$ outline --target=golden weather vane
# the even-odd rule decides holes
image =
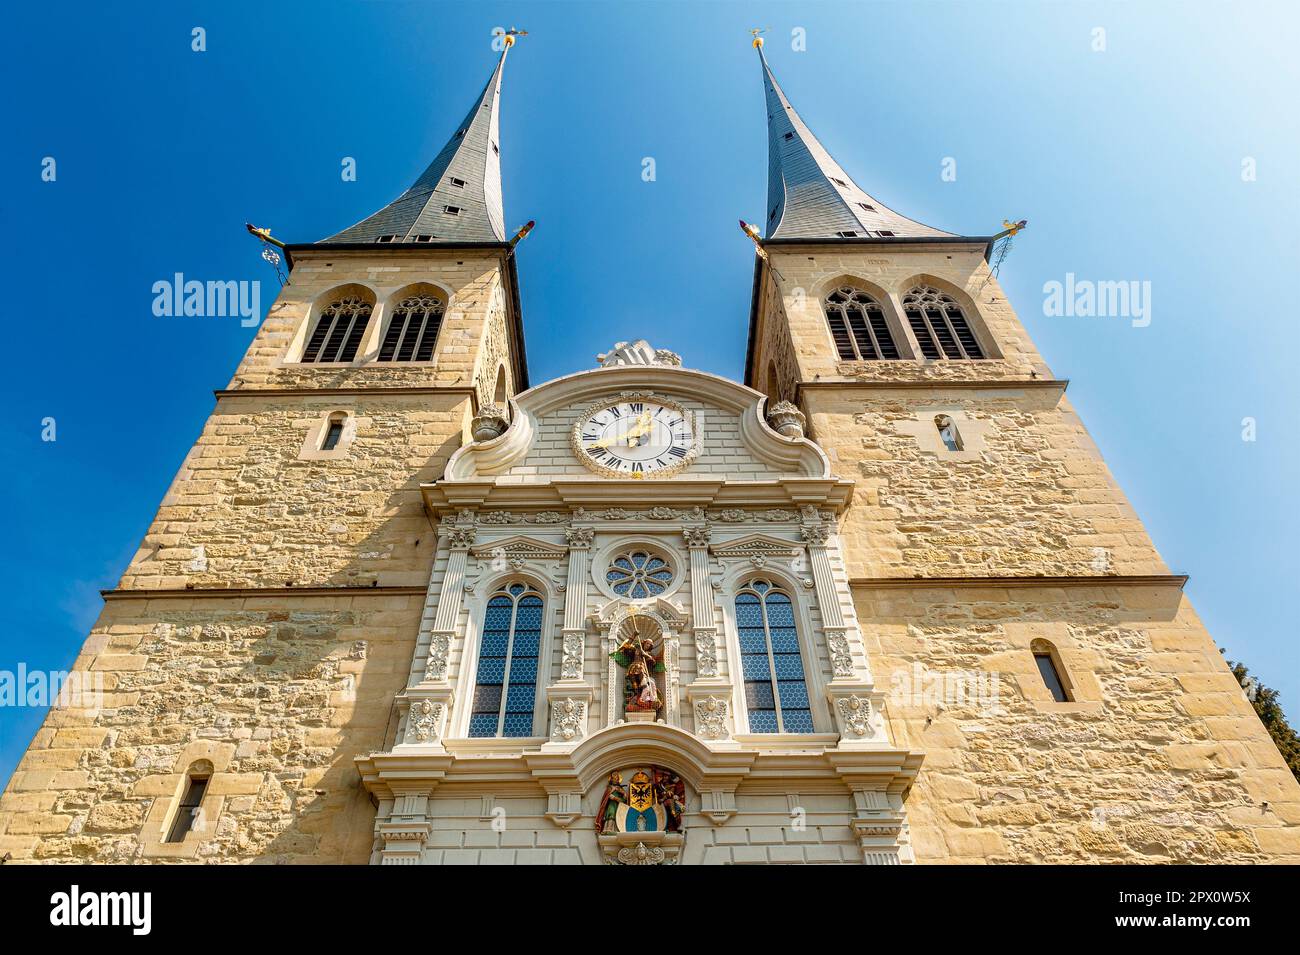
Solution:
[[[516,37],[529,35],[527,30],[520,30],[512,26],[509,30],[503,32],[505,46],[508,47],[514,45]]]
[[[766,28],[754,28],[749,31],[753,37],[752,44],[755,48],[762,48],[764,41],[761,35],[766,32]]]

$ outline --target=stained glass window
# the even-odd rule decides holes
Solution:
[[[735,606],[743,676],[750,731],[756,733],[810,733],[814,731],[809,698],[801,658],[792,602],[789,595],[766,580],[755,580],[737,596]]]
[[[611,562],[606,573],[606,580],[616,594],[634,599],[641,599],[656,596],[664,592],[671,582],[673,575],[672,567],[662,558],[645,550],[633,550],[618,556]]]
[[[531,737],[533,728],[543,605],[542,596],[521,582],[508,584],[488,600],[482,628],[477,673],[468,733],[469,737]]]

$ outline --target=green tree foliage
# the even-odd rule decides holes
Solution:
[[[1300,780],[1300,736],[1289,723],[1278,700],[1279,692],[1266,686],[1256,678],[1249,676],[1247,667],[1243,663],[1228,661],[1234,675],[1246,692],[1255,710],[1293,774]]]

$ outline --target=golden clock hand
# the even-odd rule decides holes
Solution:
[[[638,439],[645,434],[652,428],[651,413],[648,411],[644,411],[638,416],[637,423],[634,427],[629,429],[624,436],[627,441],[628,447],[635,447],[638,442],[633,439]]]

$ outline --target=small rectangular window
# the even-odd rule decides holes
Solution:
[[[337,446],[342,434],[343,428],[343,422],[338,420],[330,420],[321,448],[322,450],[327,451],[334,450]]]
[[[837,233],[838,237],[846,238],[857,237],[857,232],[852,230],[844,230]]]
[[[449,184],[454,187],[458,188],[462,188],[466,185],[466,181],[460,178],[454,177],[449,177]]]
[[[412,237],[411,241],[419,243],[427,243],[432,241],[436,237],[431,234],[417,234]]]
[[[388,234],[377,237],[376,242],[381,243],[391,243],[397,241],[397,236],[394,234]]]
[[[444,212],[449,215],[458,216],[462,210],[461,207],[449,205],[444,207]]]
[[[176,814],[165,841],[169,843],[178,843],[183,841],[185,837],[191,830],[201,808],[201,804],[209,781],[208,777],[189,777],[186,787]]]
[[[875,207],[863,202],[859,202],[858,204],[863,210],[871,212],[876,212]]]
[[[838,185],[842,187],[847,187],[847,183],[840,179],[832,177],[832,181]]]
[[[1054,661],[1050,653],[1035,653],[1035,658],[1040,674],[1056,702],[1070,702],[1070,699],[1062,683]]]
[[[788,141],[794,138],[794,132],[788,132],[784,134],[784,140]]]
[[[893,237],[897,234],[892,231],[882,230],[877,232],[878,237]]]

